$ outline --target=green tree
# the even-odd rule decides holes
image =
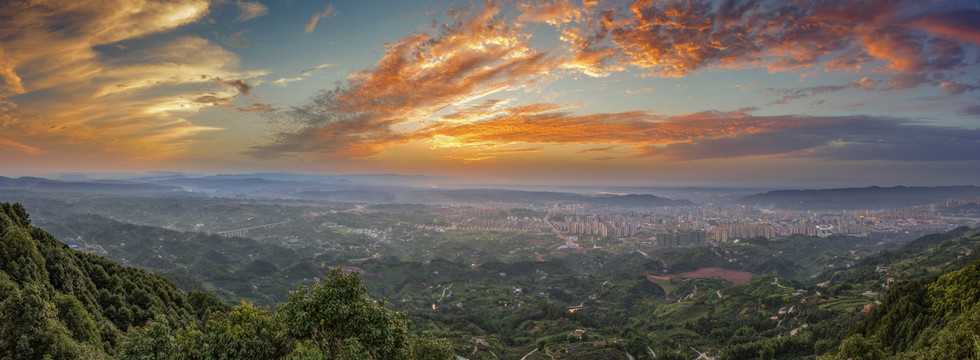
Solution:
[[[838,352],[834,359],[875,360],[881,360],[886,359],[884,352],[880,349],[877,339],[873,337],[867,338],[860,334],[855,334],[844,339],[838,348]]]
[[[71,295],[57,294],[52,299],[57,312],[57,316],[71,333],[73,338],[80,342],[88,342],[94,344],[101,344],[102,340],[97,325],[92,316],[78,299]]]
[[[174,342],[174,330],[167,318],[162,315],[158,315],[152,320],[147,322],[145,326],[141,327],[133,327],[128,330],[118,348],[120,360],[164,360],[168,359]]]
[[[340,269],[334,269],[327,274],[325,279],[309,288],[305,286],[289,293],[287,302],[278,306],[276,316],[286,333],[294,339],[312,341],[322,355],[332,358],[382,359],[411,359],[413,348],[408,336],[409,323],[404,314],[387,309],[385,299],[371,299],[357,273],[344,274]],[[415,348],[428,354],[435,352],[428,348],[433,343],[422,340]],[[293,354],[311,352],[310,343],[299,343]]]
[[[229,312],[214,312],[199,331],[192,325],[177,332],[171,352],[176,359],[278,359],[286,355],[290,348],[290,340],[286,337],[273,317],[269,314],[268,310],[243,302]]]

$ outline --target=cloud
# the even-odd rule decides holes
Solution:
[[[732,136],[739,134],[769,131],[778,128],[794,128],[804,125],[797,122],[761,117],[752,117],[740,111],[726,113],[706,112],[674,117],[667,117],[646,112],[630,112],[582,115],[578,116],[562,112],[531,114],[515,112],[476,123],[450,125],[431,128],[421,134],[428,136],[447,136],[462,144],[502,144],[525,143],[573,145],[590,144],[620,144],[633,146],[643,144],[661,144],[692,141],[696,139]]]
[[[493,153],[496,154],[519,153],[529,153],[540,152],[545,148],[541,146],[536,147],[523,148],[513,149],[506,149],[494,150]]]
[[[874,90],[882,81],[876,81],[871,79],[867,77],[864,77],[857,81],[849,82],[849,86],[859,88],[865,90]]]
[[[481,7],[455,9],[456,20],[453,24],[444,26],[439,34],[414,33],[386,46],[385,52],[375,65],[351,75],[347,84],[334,90],[318,93],[305,102],[279,113],[278,123],[283,129],[268,142],[254,146],[250,152],[253,156],[272,157],[298,152],[315,152],[334,157],[362,158],[376,156],[388,147],[419,139],[417,133],[403,128],[430,126],[437,122],[464,122],[465,104],[499,92],[519,90],[548,78],[557,67],[557,59],[546,52],[533,51],[526,41],[530,37],[500,15],[501,9],[491,2]],[[531,112],[533,105],[526,105]]]
[[[250,30],[242,30],[227,36],[221,36],[216,30],[214,33],[216,40],[219,41],[227,46],[241,48],[247,48],[249,44],[247,39],[245,33]]]
[[[647,77],[683,77],[699,71],[760,68],[772,71],[837,71],[857,74],[851,82],[787,89],[767,89],[781,103],[850,89],[893,90],[947,82],[966,66],[964,40],[912,25],[924,23],[918,9],[896,1],[829,1],[803,0],[790,3],[773,1],[630,1],[624,8],[559,0],[515,5],[507,9],[494,2],[451,9],[449,24],[432,26],[439,34],[412,33],[386,45],[379,61],[349,76],[348,82],[277,114],[281,132],[250,150],[253,156],[274,157],[289,153],[311,152],[334,158],[377,157],[393,146],[426,141],[435,150],[466,151],[465,157],[496,154],[493,150],[513,146],[585,145],[600,149],[633,149],[635,157],[654,156],[677,161],[708,158],[792,156],[833,158],[835,148],[862,149],[880,159],[899,158],[867,149],[890,149],[905,155],[902,135],[915,131],[933,135],[926,143],[954,135],[946,128],[916,125],[909,119],[797,116],[756,116],[753,109],[669,116],[646,111],[588,114],[575,113],[580,104],[523,103],[521,93],[539,91],[543,85],[565,76],[604,76],[630,68],[640,69]],[[532,22],[555,26],[561,45],[541,51],[530,45]],[[849,133],[861,128],[880,136],[881,143]],[[949,145],[972,149],[967,140],[952,138]],[[952,91],[964,89],[946,85]]]
[[[0,128],[10,126],[18,122],[19,120],[15,115],[17,108],[18,108],[16,104],[8,101],[0,100]]]
[[[835,92],[845,89],[852,85],[821,85],[819,86],[814,86],[790,89],[771,89],[773,88],[762,89],[761,91],[772,94],[781,95],[782,97],[771,104],[787,105],[793,100],[804,98],[821,94]],[[860,85],[859,83],[855,85]]]
[[[123,159],[146,158],[163,159],[184,152],[204,134],[222,129],[217,127],[195,124],[184,117],[220,103],[226,103],[252,88],[245,81],[265,74],[261,71],[240,71],[238,56],[198,36],[147,36],[174,29],[201,19],[208,12],[209,2],[201,0],[150,1],[138,2],[116,0],[96,1],[74,1],[71,6],[43,3],[30,5],[15,3],[5,5],[5,20],[0,23],[0,36],[3,40],[0,70],[4,79],[0,97],[21,94],[5,101],[16,105],[3,110],[0,133],[4,134],[7,144],[45,144],[43,156],[70,157],[85,153],[103,154]],[[140,47],[112,47],[120,42],[140,38]]]
[[[90,68],[83,67],[97,56],[91,47],[107,44],[172,29],[197,20],[207,13],[209,3],[204,0],[181,0],[164,3],[155,1],[135,2],[116,0],[101,1],[79,1],[68,7],[44,3],[40,4],[14,3],[5,5],[7,15],[0,31],[0,37],[4,38],[5,62],[8,68],[16,69],[21,78],[35,78],[42,74],[72,78],[86,75]],[[38,83],[33,86],[28,85],[28,90],[37,89]]]
[[[192,100],[193,102],[207,104],[215,106],[226,103],[231,102],[234,98],[226,97],[219,97],[212,95],[205,95]]]
[[[272,135],[271,141],[253,146],[247,153],[258,158],[275,158],[291,153],[301,153],[312,152],[340,158],[354,157],[359,158],[374,155],[391,144],[404,142],[409,136],[392,130],[393,120],[378,120],[373,114],[357,112],[342,112],[332,109],[337,91],[321,91],[304,102],[287,109],[279,111],[276,115],[282,130]]]
[[[24,93],[25,91],[22,81],[14,70],[13,65],[6,57],[3,44],[0,44],[0,99],[7,97]]]
[[[236,3],[240,9],[241,13],[235,20],[237,22],[242,22],[265,15],[269,12],[268,8],[260,3],[256,2],[245,2],[238,0]]]
[[[628,2],[626,8],[591,9],[590,16],[579,16],[580,12],[565,9],[567,3],[559,1],[536,6],[516,18],[528,21],[543,19],[562,19],[554,24],[562,28],[562,39],[576,48],[575,54],[582,59],[581,69],[598,74],[624,70],[623,65],[645,70],[648,76],[681,77],[700,70],[757,67],[763,67],[773,71],[796,71],[816,68],[831,71],[856,71],[865,66],[883,63],[891,70],[908,73],[943,70],[966,66],[962,42],[980,40],[980,31],[970,16],[953,13],[916,15],[917,9],[900,1],[828,1],[806,0],[788,2],[766,1],[659,1],[638,0]],[[974,10],[964,9],[963,13],[973,14]]]
[[[917,19],[911,23],[916,26],[943,37],[955,40],[971,42],[976,45],[980,45],[980,24],[976,21],[980,16],[980,10],[976,9],[964,8],[951,11],[941,12],[932,14],[928,14]]]
[[[875,57],[888,60],[888,66],[893,69],[909,73],[916,73],[925,69],[926,62],[922,55],[924,48],[922,34],[911,29],[905,28],[882,28],[861,37],[861,42],[866,48],[869,54]]]
[[[892,73],[885,89],[890,90],[898,90],[915,88],[930,81],[929,77],[925,74],[916,73],[912,74],[899,72],[899,73]]]
[[[223,85],[229,86],[236,89],[240,94],[244,95],[248,95],[253,88],[253,86],[249,85],[245,81],[240,79],[227,81],[222,80],[219,78],[215,78],[219,83]]]
[[[581,18],[588,5],[582,6],[577,5],[568,0],[558,0],[553,2],[543,1],[526,3],[522,3],[517,5],[521,13],[516,19],[516,21],[525,22],[538,22],[547,23],[553,25],[558,25],[570,22]]]
[[[961,109],[960,109],[959,113],[962,115],[980,115],[980,105],[971,105],[973,106],[968,106]]]
[[[629,89],[624,91],[628,94],[634,94],[651,93],[653,89],[651,88],[641,88],[637,90]]]
[[[301,77],[285,78],[280,78],[276,80],[272,81],[272,83],[283,87],[289,84],[289,83],[304,80],[304,77],[300,76]]]
[[[252,103],[248,106],[243,108],[238,106],[237,110],[240,112],[249,113],[271,113],[279,110],[280,109],[267,104],[256,103]]]
[[[593,148],[585,149],[580,151],[574,152],[577,154],[584,154],[592,152],[599,152],[606,153],[612,150],[614,146],[607,146],[609,147]]]
[[[463,162],[464,164],[468,164],[478,162],[485,162],[489,160],[493,160],[497,158],[491,155],[475,156],[467,157],[469,156],[459,156],[447,155],[442,158],[445,160],[457,160]]]
[[[550,78],[562,60],[545,51],[534,51],[527,42],[529,35],[523,32],[521,27],[510,24],[500,14],[500,9],[491,3],[453,24],[445,27],[439,36],[420,33],[410,35],[386,46],[386,52],[376,64],[360,72],[352,74],[346,88],[337,93],[336,110],[357,112],[366,111],[377,112],[382,117],[391,116],[398,117],[400,122],[434,113],[451,106],[499,92],[522,89]]]
[[[305,25],[305,33],[309,34],[313,32],[317,24],[320,19],[325,18],[336,15],[336,11],[334,5],[330,2],[323,11],[314,15],[309,22]]]
[[[944,82],[940,84],[941,89],[948,95],[957,95],[962,94],[966,92],[980,90],[980,84],[975,85],[967,84],[962,83],[958,81],[951,82]]]
[[[814,118],[809,119],[801,117],[794,120],[806,122],[819,121],[792,129],[792,131],[780,130],[709,139],[647,147],[641,156],[658,156],[677,161],[686,160],[725,159],[755,156],[803,157],[839,160],[935,161],[961,161],[980,160],[980,130],[972,130],[950,127],[919,125],[906,120],[858,116],[854,117]]]
[[[301,75],[305,76],[309,75],[313,72],[319,70],[329,67],[335,66],[334,64],[324,63],[326,64],[322,64],[308,68],[302,71]]]
[[[4,149],[7,151],[11,151],[34,155],[44,153],[41,149],[35,147],[22,144],[15,141],[3,138],[0,138],[0,149]]]
[[[310,67],[300,72],[300,76],[288,78],[280,78],[276,80],[272,81],[272,83],[282,87],[286,86],[290,83],[304,80],[310,76],[311,76],[313,72],[326,68],[331,67],[336,65],[333,64],[326,63],[315,66]]]

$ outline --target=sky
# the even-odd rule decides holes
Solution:
[[[619,1],[583,0],[521,1],[91,0],[4,1],[0,19],[0,175],[15,176],[76,172],[179,171],[201,173],[288,172],[318,174],[391,173],[453,177],[470,182],[679,186],[766,186],[805,187],[980,184],[980,1],[823,0]]]

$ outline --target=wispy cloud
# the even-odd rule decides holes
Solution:
[[[692,160],[734,158],[756,156],[806,157],[839,160],[937,161],[957,161],[980,160],[980,144],[976,141],[980,136],[980,131],[950,127],[919,125],[907,120],[861,116],[849,117],[817,118],[797,117],[793,119],[785,119],[804,123],[789,130],[779,129],[751,134],[701,139],[693,141],[646,147],[640,156],[658,156],[673,160]]]
[[[962,94],[967,92],[980,90],[980,83],[976,84],[968,84],[957,81],[941,82],[940,86],[944,92],[948,95],[957,95]]]
[[[133,2],[121,1],[75,1],[70,7],[47,3],[30,5],[15,3],[5,5],[6,20],[0,24],[3,52],[0,58],[0,97],[17,106],[0,108],[0,132],[5,135],[6,146],[25,145],[19,149],[36,154],[49,154],[47,148],[62,148],[60,154],[103,153],[119,157],[163,158],[184,152],[202,134],[222,129],[218,127],[195,124],[184,117],[216,104],[224,104],[252,89],[247,80],[263,75],[263,71],[240,71],[238,56],[198,36],[165,37],[143,40],[140,47],[112,53],[99,52],[96,48],[173,29],[197,21],[208,13],[209,2],[201,0],[190,0]]]
[[[300,76],[301,77],[285,78],[280,78],[276,80],[272,81],[272,83],[281,86],[285,86],[292,82],[300,81],[304,80],[304,77]]]
[[[295,77],[282,77],[275,80],[271,82],[281,87],[286,87],[289,83],[301,81],[305,80],[311,76],[316,71],[335,66],[334,64],[326,63],[307,68],[300,72],[300,75]]]
[[[586,149],[575,152],[575,153],[580,154],[584,154],[593,152],[597,152],[606,153],[612,150],[614,148],[611,146],[606,146],[608,147],[592,148]]]
[[[267,104],[257,103],[252,103],[245,107],[240,107],[236,109],[240,112],[247,113],[271,113],[279,110],[280,109]]]
[[[238,0],[236,3],[240,9],[240,15],[236,18],[235,22],[242,22],[265,15],[269,12],[268,8],[260,3],[256,2],[250,2]]]
[[[956,40],[971,42],[976,45],[980,45],[980,25],[976,20],[980,15],[980,9],[975,8],[964,8],[943,12],[924,15],[911,22],[915,26],[941,36]]]
[[[962,115],[980,115],[980,105],[973,105],[971,106],[967,106],[960,109],[959,113]]]
[[[15,141],[3,138],[0,138],[0,149],[5,149],[6,151],[10,151],[17,152],[34,155],[39,154],[44,152],[39,148],[19,143]]]
[[[9,59],[5,52],[2,44],[0,44],[0,99],[7,97],[24,93],[25,89],[20,78],[14,70],[15,64]]]
[[[785,105],[790,103],[794,100],[805,98],[821,94],[835,92],[843,90],[853,86],[855,87],[860,86],[860,83],[853,83],[855,84],[843,85],[823,85],[798,88],[784,89],[775,89],[769,88],[761,89],[758,91],[768,94],[779,96],[780,98],[773,101],[771,104]]]
[[[309,34],[313,32],[319,20],[325,18],[333,16],[337,13],[333,4],[329,3],[322,12],[315,14],[305,26],[305,33]]]
[[[309,75],[313,72],[319,70],[330,67],[335,66],[334,64],[326,63],[322,64],[308,68],[302,71],[301,75],[305,76]]]
[[[249,44],[247,38],[244,34],[249,30],[242,30],[231,34],[227,36],[223,36],[216,31],[214,32],[215,38],[218,41],[229,47],[243,48],[247,48]]]

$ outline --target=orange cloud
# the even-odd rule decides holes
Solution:
[[[468,18],[462,19],[438,36],[421,33],[409,35],[397,42],[386,46],[386,52],[377,64],[365,70],[351,75],[348,87],[337,94],[336,106],[342,111],[370,111],[394,115],[404,119],[409,119],[438,111],[449,106],[504,90],[513,90],[543,79],[555,69],[557,61],[546,52],[534,51],[526,42],[528,35],[498,16],[500,9],[490,4]]]
[[[25,92],[21,79],[14,70],[14,65],[7,58],[2,44],[0,44],[0,99],[10,96],[21,94]]]
[[[274,157],[276,152],[307,151],[314,149],[337,156],[372,157],[389,146],[416,138],[412,131],[437,121],[456,122],[477,114],[476,107],[467,109],[467,104],[499,92],[519,90],[550,79],[561,60],[548,53],[533,50],[527,42],[529,35],[500,15],[501,10],[495,3],[488,3],[481,7],[454,9],[459,20],[436,35],[421,33],[412,34],[386,46],[385,53],[375,65],[351,75],[345,87],[315,96],[308,102],[283,113],[292,129],[279,133],[273,142],[253,147],[253,155]]]
[[[488,156],[501,146],[585,144],[633,149],[638,154],[665,156],[663,149],[705,148],[696,145],[707,140],[739,139],[752,134],[776,134],[790,129],[828,126],[843,120],[832,118],[751,116],[747,111],[699,113],[681,116],[663,116],[645,110],[597,114],[570,114],[579,104],[522,103],[518,91],[536,91],[543,85],[568,74],[600,77],[632,67],[642,70],[647,76],[682,77],[701,70],[760,67],[773,71],[848,71],[871,70],[886,81],[862,77],[843,84],[774,90],[778,103],[850,89],[883,90],[913,87],[951,75],[953,70],[966,64],[963,47],[947,30],[941,39],[921,29],[902,26],[907,11],[902,3],[889,1],[707,2],[634,0],[622,8],[558,0],[513,5],[514,15],[495,2],[454,9],[446,13],[455,20],[438,34],[412,33],[386,46],[378,62],[350,76],[347,83],[287,112],[281,122],[288,126],[270,142],[253,147],[253,154],[266,157],[291,152],[317,152],[326,156],[367,157],[382,155],[387,148],[413,142],[430,142],[432,149],[448,149]],[[530,45],[529,23],[546,23],[556,28],[561,46],[539,51]],[[799,143],[825,144],[824,138]],[[960,23],[958,34],[973,28]],[[961,88],[947,84],[948,93]],[[758,154],[770,154],[762,146]]]
[[[523,12],[517,16],[516,21],[525,22],[541,22],[553,25],[558,25],[574,21],[580,20],[584,11],[587,11],[590,5],[587,3],[582,6],[576,5],[568,0],[559,0],[551,2],[535,2],[518,4],[518,9]]]
[[[901,71],[911,73],[915,73],[921,71],[925,65],[925,61],[922,59],[923,47],[921,44],[921,39],[917,38],[915,34],[908,30],[903,29],[895,31],[880,31],[869,34],[862,37],[862,42],[866,47],[869,54],[878,58],[887,59],[891,68]]]
[[[912,22],[913,26],[921,28],[944,37],[956,40],[971,42],[976,45],[980,45],[980,25],[978,25],[977,20],[980,16],[980,10],[975,9],[960,9],[953,11],[927,15],[917,20]]]
[[[87,152],[109,154],[122,158],[162,159],[183,153],[205,133],[223,130],[219,127],[196,124],[184,118],[214,105],[227,103],[251,90],[248,80],[263,75],[263,71],[238,71],[239,60],[236,55],[205,39],[195,36],[146,39],[148,35],[173,29],[201,19],[208,13],[209,2],[202,0],[148,1],[136,2],[117,0],[100,1],[90,0],[69,3],[7,4],[4,11],[10,14],[0,26],[0,36],[4,41],[0,62],[0,98],[21,94],[6,101],[16,105],[2,108],[0,129],[9,148],[13,144],[45,144],[45,149],[58,149],[63,154]],[[129,48],[116,42],[143,37],[140,48]],[[243,6],[256,11],[261,4],[240,2]],[[17,147],[32,152],[32,147]],[[252,11],[249,16],[262,14]]]
[[[22,144],[15,141],[3,138],[0,138],[0,148],[5,149],[9,151],[14,151],[23,153],[27,154],[36,155],[44,152],[40,149],[35,147]]]
[[[607,147],[597,148],[592,148],[586,149],[579,151],[575,152],[578,154],[583,154],[593,152],[599,152],[606,153],[613,149],[612,145]]]
[[[425,136],[443,136],[451,138],[457,143],[498,144],[528,143],[545,144],[623,144],[633,146],[649,144],[664,144],[693,141],[704,138],[716,138],[771,131],[809,125],[801,122],[750,116],[743,112],[718,113],[712,112],[673,117],[665,117],[643,112],[632,112],[575,116],[566,113],[551,112],[540,114],[515,113],[476,123],[437,127],[424,132]]]

